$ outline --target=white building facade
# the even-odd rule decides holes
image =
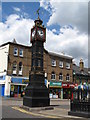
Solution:
[[[23,90],[24,87],[26,87],[29,81],[29,78],[28,77],[18,76],[13,76],[13,74],[9,75],[8,74],[9,69],[8,71],[9,56],[10,44],[9,43],[1,46],[0,47],[0,96],[7,97],[13,96],[13,98],[15,94],[15,96],[19,96],[18,95],[21,91],[22,93],[21,88]]]

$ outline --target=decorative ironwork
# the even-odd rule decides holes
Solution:
[[[89,118],[90,116],[90,85],[88,85],[84,88],[83,86],[82,88],[82,84],[80,89],[80,85],[76,88],[78,89],[74,89],[73,92],[73,97],[70,102],[70,112],[68,112],[69,115],[73,115],[78,116],[85,117]]]
[[[39,13],[40,9],[39,7],[38,10],[36,12],[38,15],[38,19],[39,17],[40,11]]]

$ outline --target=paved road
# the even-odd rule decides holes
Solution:
[[[46,120],[46,118],[54,118],[52,119],[57,118],[59,118],[61,120],[88,120],[86,119],[85,119],[77,117],[68,116],[69,106],[69,102],[70,104],[69,100],[55,100],[55,99],[50,101],[51,106],[55,107],[54,108],[53,110],[48,110],[32,111],[27,111],[20,108],[19,106],[23,105],[23,100],[21,99],[17,99],[13,98],[15,99],[3,99],[2,102],[2,117],[5,118],[39,118],[43,119],[42,118]]]
[[[37,118],[37,116],[32,116],[34,115],[24,113],[17,110],[13,109],[13,107],[18,107],[22,105],[23,103],[22,98],[21,100],[15,99],[16,100],[12,99],[3,99],[2,102],[2,118]],[[43,118],[41,116],[39,117],[38,115],[38,118]]]

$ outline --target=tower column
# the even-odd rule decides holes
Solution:
[[[35,25],[31,30],[31,35],[32,51],[32,56],[31,65],[31,69],[29,77],[29,83],[25,91],[25,95],[23,99],[23,105],[30,107],[42,107],[49,106],[50,104],[49,94],[49,90],[45,85],[44,80],[45,80],[44,76],[43,65],[43,57],[44,43],[46,39],[46,28],[43,27],[42,24],[43,23],[42,20],[41,21],[39,17],[37,18],[39,19],[35,20]]]

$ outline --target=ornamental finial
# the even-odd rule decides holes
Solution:
[[[39,9],[35,12],[38,14],[38,20],[39,18],[39,14],[40,8],[37,8]]]

